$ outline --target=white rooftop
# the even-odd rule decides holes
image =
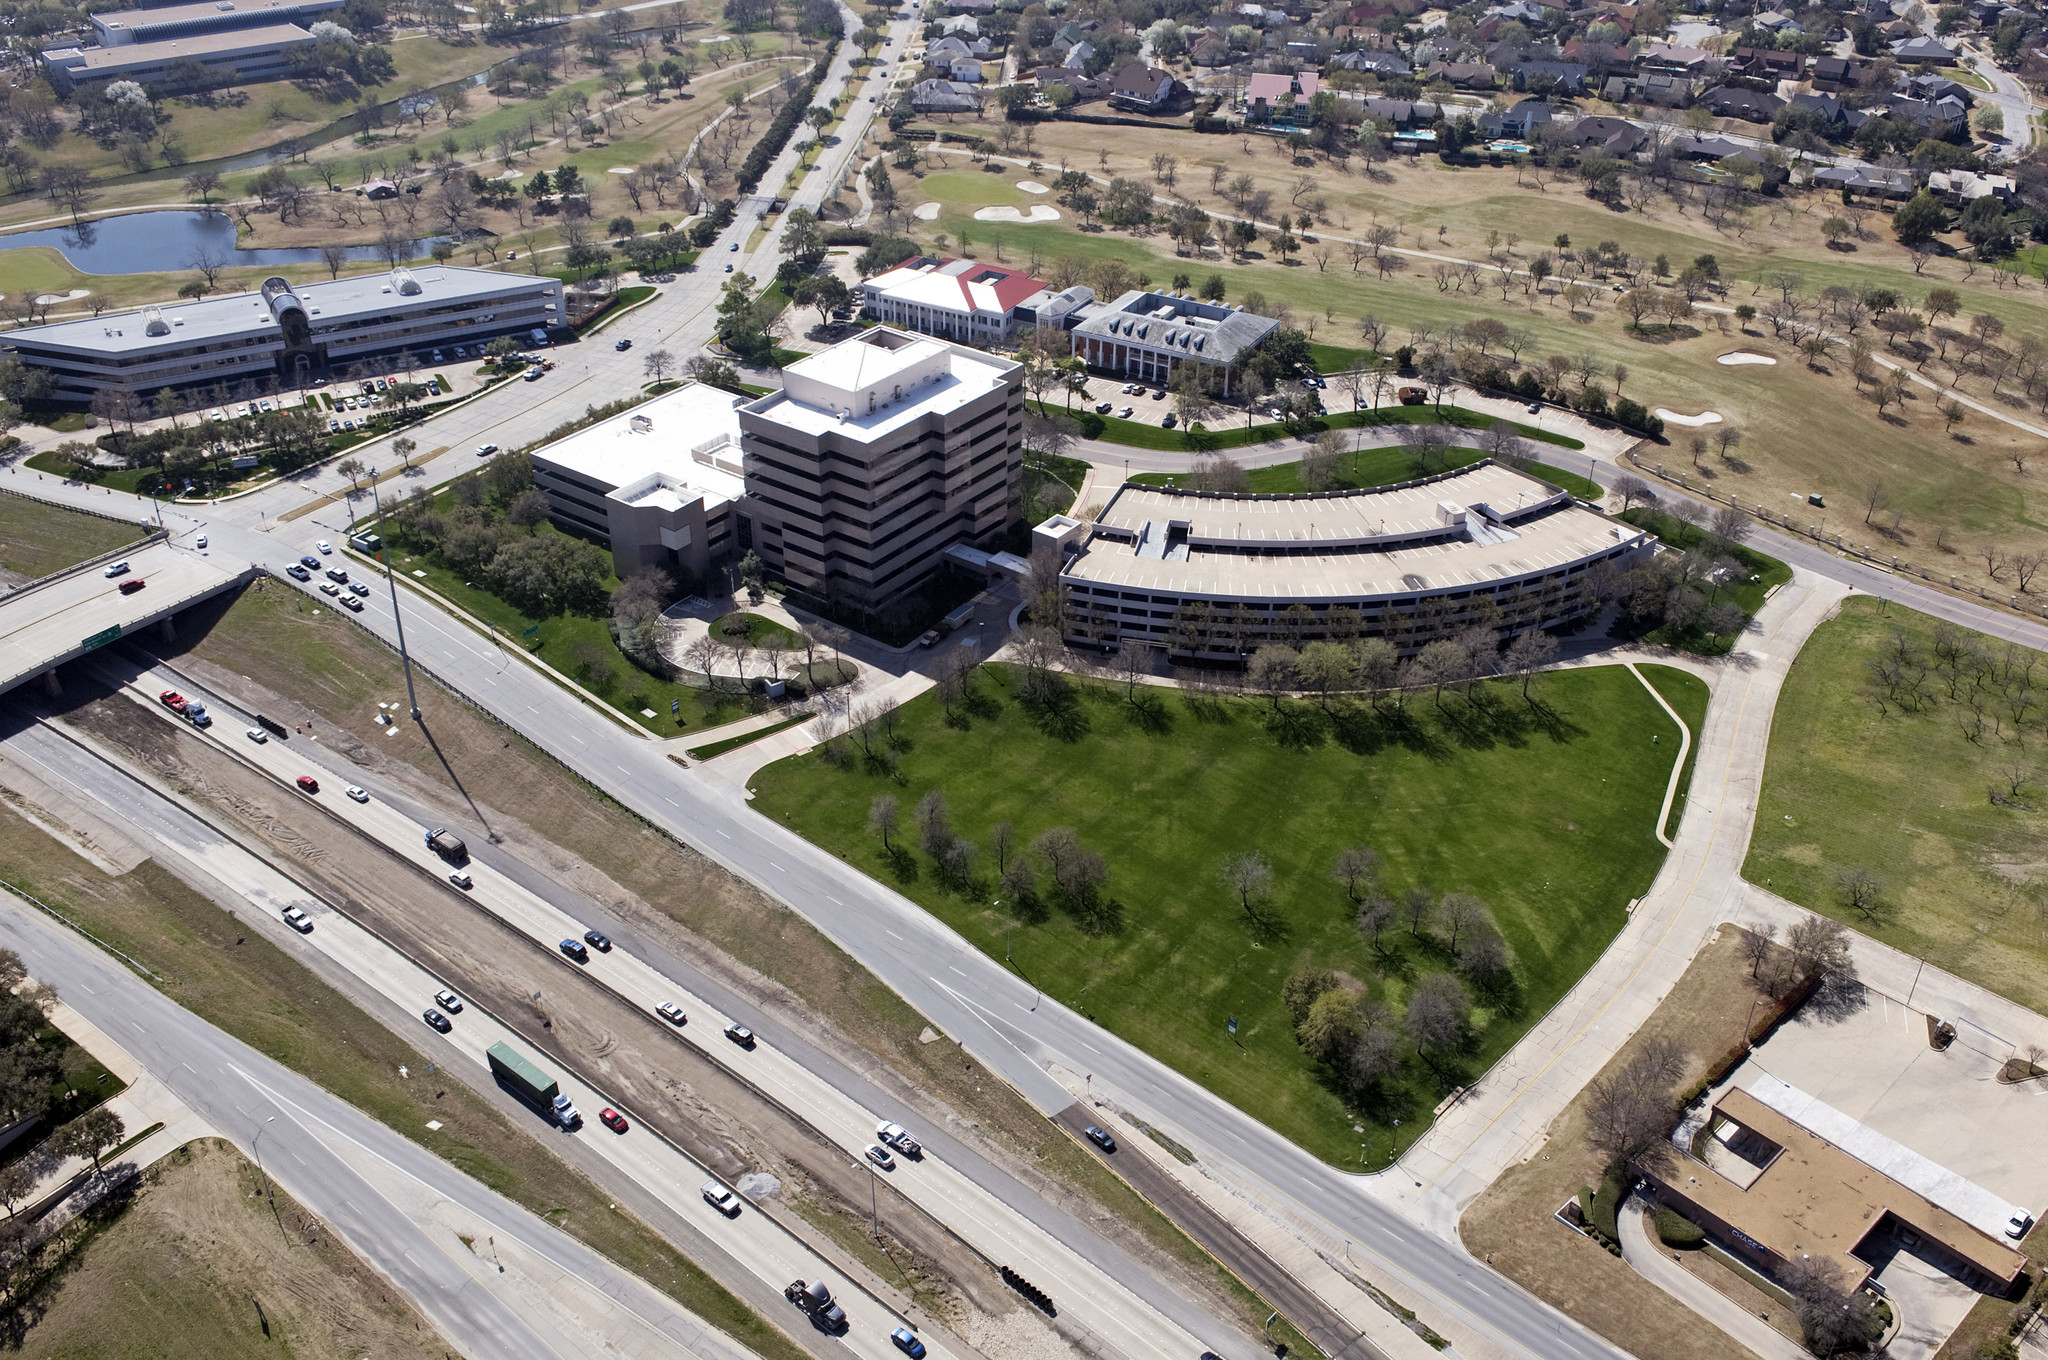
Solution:
[[[259,291],[161,305],[158,309],[168,329],[162,335],[147,335],[145,315],[137,311],[17,329],[0,338],[0,345],[71,347],[97,353],[183,348],[203,339],[227,339],[277,332],[276,320]],[[395,271],[296,285],[291,291],[304,305],[315,330],[339,320],[518,294],[555,281],[541,277],[447,266],[425,266],[407,271],[418,292],[401,294],[402,281]]]
[[[750,398],[693,382],[535,451],[534,458],[612,490],[625,503],[675,509],[701,494],[708,502],[739,499],[745,490],[740,458],[737,408]]]
[[[1759,1101],[1800,1126],[1987,1234],[1995,1241],[2006,1242],[2005,1228],[2014,1215],[2026,1212],[2023,1207],[2003,1200],[1992,1192],[1855,1119],[1810,1094],[1758,1068],[1745,1089]]]
[[[784,368],[782,391],[761,398],[746,408],[749,413],[813,437],[832,432],[856,441],[873,441],[924,415],[954,411],[1004,385],[1015,363],[936,340],[878,327]]]

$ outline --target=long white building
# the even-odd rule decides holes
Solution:
[[[260,290],[0,333],[0,354],[53,374],[56,400],[88,402],[96,391],[115,388],[143,397],[163,388],[234,383],[246,378],[274,377],[286,386],[299,384],[361,359],[409,350],[423,359],[437,346],[550,329],[566,323],[562,284],[552,278],[438,266],[293,286],[279,276],[266,280]]]

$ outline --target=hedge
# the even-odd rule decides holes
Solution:
[[[838,45],[835,40],[825,51],[749,153],[737,178],[740,194],[750,194],[758,187],[760,180],[809,111],[811,99],[825,75]]]
[[[1655,1228],[1659,1238],[1665,1245],[1677,1248],[1692,1248],[1700,1246],[1704,1240],[1704,1232],[1695,1224],[1667,1206],[1659,1206],[1654,1213]]]

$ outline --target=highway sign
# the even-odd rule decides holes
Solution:
[[[122,630],[120,624],[116,624],[84,639],[81,644],[84,649],[89,650],[96,649],[116,640],[121,636]]]

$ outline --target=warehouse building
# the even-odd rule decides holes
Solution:
[[[732,557],[735,511],[745,492],[737,408],[752,398],[692,382],[532,453],[535,483],[548,499],[551,520],[562,528],[605,544],[612,551],[615,574],[622,580],[649,568],[661,568],[682,583],[706,581]]]
[[[0,335],[0,354],[49,372],[56,380],[55,399],[85,403],[100,389],[119,389],[140,397],[161,390],[271,377],[288,386],[302,385],[350,363],[407,351],[424,360],[438,345],[482,341],[501,334],[527,335],[565,324],[563,285],[552,278],[439,266],[413,270],[406,268],[295,287],[279,276],[266,280],[259,291],[25,328]]]
[[[1382,636],[1406,654],[1483,622],[1507,634],[1559,626],[1597,610],[1592,569],[1603,561],[1623,568],[1653,551],[1652,536],[1587,508],[1556,487],[1488,459],[1436,477],[1372,490],[1290,495],[1204,493],[1132,484],[1122,486],[1094,522],[1041,526],[1039,537],[1068,555],[1061,574],[1066,638],[1072,644],[1112,648],[1133,639],[1188,658],[1235,662],[1267,642]]]
[[[994,548],[1016,513],[1022,487],[1023,390],[1019,363],[955,344],[877,327],[785,368],[783,389],[740,408],[747,497],[739,519],[738,549],[758,552],[770,570],[798,591],[857,610],[878,611],[938,572],[949,547]]]

